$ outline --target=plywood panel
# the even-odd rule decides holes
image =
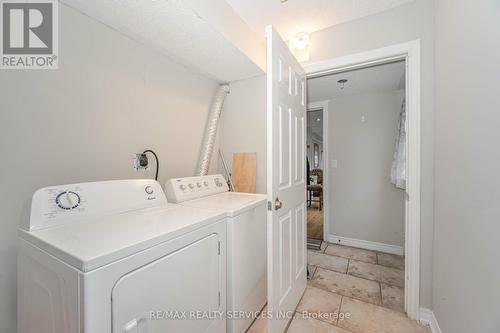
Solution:
[[[232,172],[232,180],[234,188],[234,191],[239,192],[251,193],[255,193],[256,189],[256,177],[257,157],[257,153],[236,153],[233,155]]]

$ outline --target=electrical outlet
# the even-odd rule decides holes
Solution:
[[[146,154],[142,153],[137,153],[133,154],[133,167],[135,171],[147,171],[149,168],[148,158],[147,158]]]

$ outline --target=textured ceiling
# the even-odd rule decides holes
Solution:
[[[210,0],[211,9],[203,0],[98,0],[62,0],[63,3],[70,6],[140,42],[150,46],[181,64],[218,81],[227,82],[255,76],[263,73],[262,64],[258,64],[250,59],[238,44],[232,37],[248,42],[251,38],[248,32],[256,35],[239,17],[224,0]],[[212,17],[208,17],[207,13],[213,13]],[[265,48],[262,37],[262,50]],[[223,28],[229,33],[224,35]],[[265,59],[265,51],[261,56]],[[223,21],[224,25],[217,23]]]
[[[266,25],[273,24],[278,31],[284,38],[288,40],[297,32],[306,32],[310,33],[319,30],[341,23],[347,22],[353,20],[387,10],[400,5],[413,1],[414,0],[289,0],[283,3],[279,0],[226,0],[243,19],[255,30],[259,33],[264,34],[264,29]]]
[[[247,78],[262,74],[265,70],[265,52],[264,27],[272,23],[285,38],[298,31],[306,31],[310,32],[391,8],[413,0],[289,0],[282,4],[280,0],[61,0],[61,2],[72,7],[130,37],[157,50],[177,62],[195,71],[221,82],[228,82]]]
[[[405,88],[405,61],[391,63],[362,69],[315,78],[308,80],[308,102],[322,101],[349,95],[399,90]],[[337,81],[341,79],[348,79],[344,89],[341,89]]]

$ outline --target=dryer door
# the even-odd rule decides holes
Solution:
[[[197,332],[212,332],[220,321],[212,318],[201,320],[192,317],[195,311],[200,311],[199,315],[215,315],[220,307],[220,287],[223,280],[221,275],[223,263],[219,254],[219,238],[217,234],[212,234],[163,257],[124,276],[117,282],[112,292],[112,320],[114,333],[132,333]]]

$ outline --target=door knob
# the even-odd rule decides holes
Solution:
[[[278,210],[282,208],[282,202],[280,201],[278,197],[276,197],[274,205],[276,211],[277,210]]]

